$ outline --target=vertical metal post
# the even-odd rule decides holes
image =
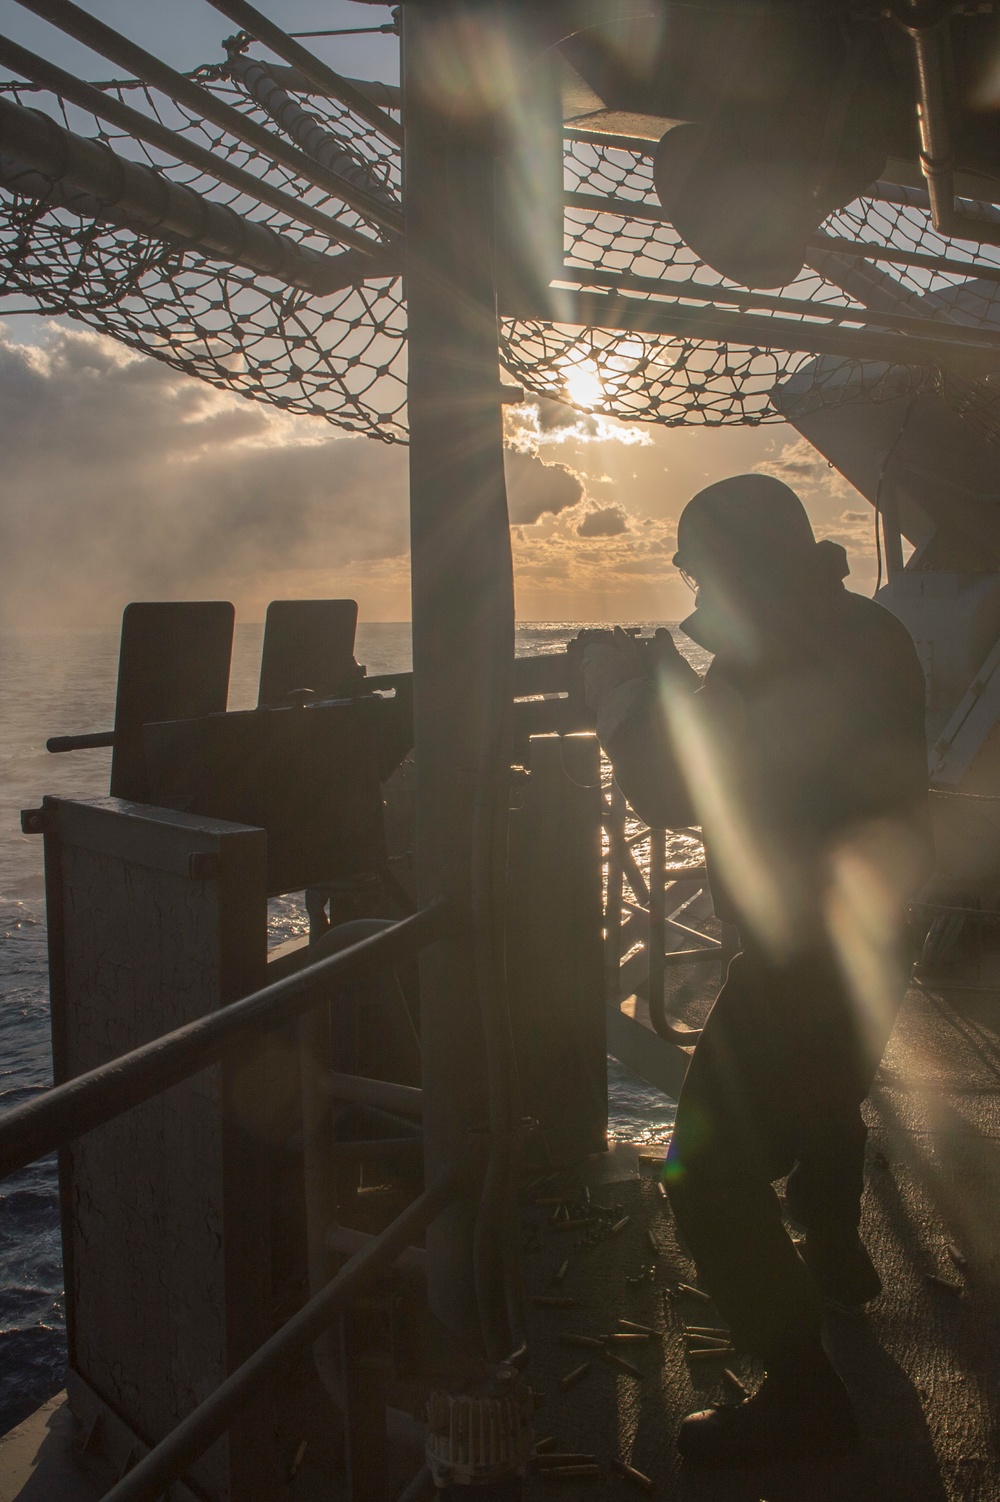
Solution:
[[[416,786],[415,835],[420,901],[445,896],[463,911],[482,884],[482,808],[490,798],[506,807],[509,760],[502,731],[511,699],[514,619],[510,541],[504,478],[493,235],[494,135],[490,104],[476,98],[476,80],[487,77],[474,52],[480,6],[447,0],[403,7],[403,80],[405,111],[406,288],[408,303],[411,548]],[[487,1125],[487,1075],[480,982],[471,931],[435,945],[420,957],[425,1155],[428,1179],[461,1156],[471,1134]],[[446,1210],[427,1234],[429,1307],[455,1336],[479,1343],[474,1276],[475,1204],[465,1198]],[[502,932],[503,885],[493,881],[498,931]]]
[[[666,904],[666,830],[650,828],[649,833],[649,888],[647,966],[648,982],[647,995],[651,1015],[655,1017],[662,1015],[664,1005]]]
[[[886,478],[880,503],[880,516],[887,578],[890,582],[903,572],[904,567],[900,521],[899,496],[890,474]]]
[[[620,999],[620,976],[622,953],[622,905],[624,878],[626,799],[612,779],[605,825],[608,841],[607,889],[605,903],[605,974],[606,1000],[613,1004]]]

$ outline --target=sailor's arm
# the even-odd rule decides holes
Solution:
[[[612,764],[619,787],[638,816],[654,828],[684,827],[692,822],[694,816],[684,778],[676,757],[668,721],[670,696],[691,696],[701,685],[701,677],[679,654],[668,631],[658,631],[652,676],[628,637],[617,631],[614,642],[598,641],[587,644],[581,663],[588,702],[597,714],[597,735]]]

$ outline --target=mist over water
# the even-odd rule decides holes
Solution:
[[[68,631],[0,631],[0,1113],[38,1094],[51,1083],[42,839],[20,834],[20,809],[36,806],[45,794],[90,798],[107,796],[111,754],[108,749],[53,756],[44,751],[48,735],[108,730],[113,725],[118,649],[118,628]],[[65,1345],[58,1201],[54,1158],[34,1164],[0,1184],[0,1435],[64,1385]],[[673,1118],[660,1095],[610,1059],[611,1136],[620,1140],[665,1141]],[[358,628],[357,656],[372,675],[410,668],[410,625],[363,623]],[[249,708],[256,702],[262,626],[236,626],[229,708]],[[585,623],[527,623],[517,629],[518,655],[536,655],[559,650]],[[271,947],[308,931],[308,921],[299,893],[270,902],[268,937]]]

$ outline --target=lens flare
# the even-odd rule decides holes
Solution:
[[[690,695],[666,673],[660,681],[660,699],[673,749],[684,776],[697,819],[710,839],[719,876],[740,911],[740,931],[753,938],[777,961],[794,953],[802,939],[795,876],[780,852],[773,850],[770,833],[755,819],[725,747],[739,744],[738,704],[716,702],[708,706],[699,695]]]
[[[826,902],[826,928],[854,1004],[858,1027],[875,1055],[880,1056],[906,984],[902,939],[907,904],[926,872],[926,855],[920,838],[902,823],[878,821],[859,829],[849,841],[839,846],[831,856]]]

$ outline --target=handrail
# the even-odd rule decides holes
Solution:
[[[319,1002],[330,985],[351,981],[413,953],[446,934],[454,919],[446,903],[436,902],[380,932],[295,973],[51,1089],[0,1117],[0,1179],[220,1060],[228,1048],[260,1029],[291,1021]]]
[[[337,1275],[293,1316],[105,1495],[104,1502],[155,1502],[184,1470],[224,1433],[239,1412],[294,1353],[311,1345],[374,1276],[388,1267],[455,1197],[461,1180],[461,1168],[447,1169],[379,1235],[350,1258]]]

